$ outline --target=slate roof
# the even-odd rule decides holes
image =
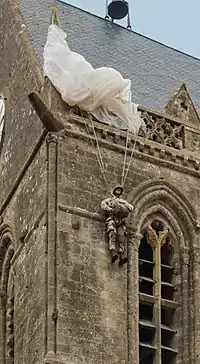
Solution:
[[[170,98],[173,91],[184,81],[187,86],[194,104],[200,113],[200,60],[176,50],[115,24],[113,24],[101,18],[63,2],[57,1],[61,26],[68,34],[68,42],[72,50],[81,54],[95,67],[107,66],[117,69],[126,78],[130,78],[132,82],[133,101],[141,105],[157,110],[162,110]],[[37,54],[42,64],[43,51],[50,19],[52,0],[19,0],[21,13],[30,38]]]

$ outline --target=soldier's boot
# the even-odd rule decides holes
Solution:
[[[119,236],[118,234],[119,250],[119,266],[121,266],[125,264],[126,262],[127,264],[127,256],[125,246],[125,231],[123,226],[122,225],[120,232]]]
[[[119,266],[121,266],[127,263],[128,259],[127,256],[122,255],[124,254],[120,254]]]
[[[116,249],[111,249],[113,250],[110,250],[111,254],[111,262],[112,264],[116,262],[115,261],[118,259],[118,255],[115,250]]]
[[[122,241],[121,243],[120,241],[119,248],[119,266],[121,266],[127,263],[128,260],[124,244],[124,241]]]
[[[114,231],[110,231],[109,236],[109,248],[111,255],[111,262],[112,264],[117,260],[118,256],[117,252],[116,251],[115,240],[116,242],[116,233]]]

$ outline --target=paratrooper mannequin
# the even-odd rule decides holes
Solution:
[[[119,265],[123,265],[127,262],[127,258],[125,246],[126,231],[126,227],[125,220],[132,211],[134,207],[126,201],[126,200],[122,198],[123,192],[123,186],[116,186],[113,191],[113,197],[105,199],[101,203],[101,209],[107,214],[106,225],[108,237],[109,249],[112,257],[110,262],[114,263],[119,257]]]

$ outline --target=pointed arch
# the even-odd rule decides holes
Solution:
[[[5,363],[14,364],[14,279],[13,275],[11,271],[11,261],[14,254],[14,236],[11,229],[9,225],[3,223],[0,227],[0,325],[1,329],[0,334],[0,360],[3,364]]]
[[[195,210],[188,200],[184,197],[178,189],[168,182],[163,179],[153,179],[140,184],[128,197],[128,199],[134,207],[134,209],[131,218],[131,225],[139,232],[144,221],[151,214],[162,214],[168,221],[170,223],[176,234],[178,239],[181,239],[183,245],[183,238],[185,242],[184,245],[188,245],[194,244],[195,236],[195,231],[197,227],[197,219]]]
[[[196,238],[197,220],[195,211],[192,205],[182,193],[174,186],[163,179],[152,179],[139,185],[127,198],[134,207],[130,220],[130,224],[137,237],[142,233],[142,239],[145,238],[145,229],[152,225],[152,222],[157,219],[169,229],[169,238],[173,237],[177,248],[174,254],[173,261],[173,267],[176,271],[173,284],[169,283],[174,287],[176,294],[176,298],[174,303],[172,298],[170,304],[162,295],[162,290],[165,286],[167,282],[162,282],[162,273],[164,268],[169,269],[169,266],[162,266],[160,247],[158,243],[154,248],[154,267],[155,277],[146,279],[151,283],[155,283],[155,297],[153,297],[153,307],[159,307],[158,311],[163,309],[167,312],[168,308],[173,311],[176,323],[175,325],[181,336],[177,336],[174,331],[173,345],[178,347],[176,352],[177,360],[186,363],[185,361],[190,349],[188,345],[190,332],[192,332],[194,326],[192,313],[189,309],[189,303],[192,298],[192,292],[189,288],[192,284],[190,270],[190,248],[195,245]],[[160,362],[165,349],[160,344],[160,335],[162,335],[162,318],[157,314],[156,332],[159,333],[156,340],[159,350],[152,346],[152,350],[155,350],[157,357],[156,362]],[[140,257],[140,253],[131,250],[131,242],[128,245],[128,253],[129,261],[134,258],[135,264],[141,263],[145,265],[152,264],[148,259],[142,261]],[[138,307],[150,302],[148,297],[143,295],[139,290],[139,284],[137,289],[139,293],[138,300]],[[135,268],[129,262],[129,276],[133,276]],[[131,295],[129,287],[128,295]],[[137,282],[139,277],[137,272]],[[141,277],[145,282],[145,277]],[[139,309],[138,316],[141,314]]]
[[[200,125],[200,121],[199,116],[198,114],[187,87],[185,83],[183,82],[179,87],[179,88],[174,91],[165,107],[165,113],[173,117],[179,118],[182,123],[199,129]]]

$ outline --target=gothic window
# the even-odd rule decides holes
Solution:
[[[172,239],[169,230],[161,220],[154,220],[144,230],[139,249],[139,338],[140,342],[139,347],[140,364],[174,364],[176,359],[177,354],[175,337],[176,335],[176,327],[174,327],[174,318],[177,306],[174,294],[175,288],[173,282],[173,261],[174,251],[172,243]]]
[[[6,234],[2,234],[0,244],[0,292],[1,304],[0,319],[1,323],[0,352],[0,362],[3,364],[14,364],[14,282],[10,263],[13,256],[14,252],[9,234],[5,233]]]

